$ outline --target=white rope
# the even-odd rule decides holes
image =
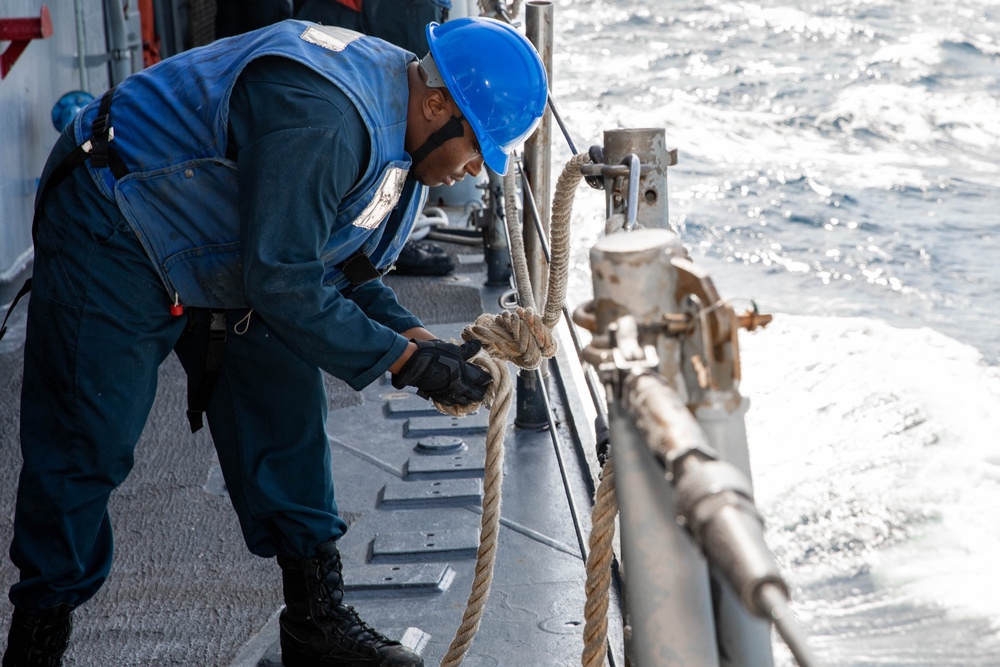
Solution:
[[[592,513],[592,526],[589,541],[590,552],[586,564],[587,569],[584,638],[584,647],[581,660],[582,667],[605,667],[607,652],[607,620],[615,528],[615,520],[618,513],[614,484],[614,473],[610,456],[603,467]]]
[[[456,667],[461,663],[477,632],[491,588],[500,523],[502,477],[504,453],[503,443],[506,430],[507,418],[513,393],[511,378],[504,363],[480,352],[472,361],[489,372],[493,379],[487,394],[486,402],[491,408],[487,437],[480,539],[473,583],[461,623],[440,667]]]
[[[493,379],[483,403],[490,409],[487,435],[480,542],[472,587],[461,623],[440,667],[458,667],[475,637],[490,592],[496,555],[502,495],[504,441],[508,415],[513,393],[513,384],[506,365],[508,361],[527,369],[537,368],[542,359],[555,355],[556,346],[551,330],[561,316],[569,268],[569,224],[573,192],[581,177],[580,166],[590,158],[584,154],[571,160],[557,183],[556,202],[553,206],[550,277],[544,317],[535,313],[522,241],[522,230],[515,199],[516,188],[511,170],[505,178],[506,214],[511,240],[511,254],[522,307],[496,315],[484,314],[462,332],[463,340],[480,340],[484,347],[471,361],[488,371]],[[480,404],[464,406],[444,406],[435,402],[437,409],[449,415],[460,416],[479,410]]]

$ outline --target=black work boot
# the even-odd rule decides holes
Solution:
[[[317,547],[315,557],[307,559],[292,559],[279,556],[277,561],[282,569],[285,608],[280,615],[280,644],[283,667],[424,667],[423,659],[398,642],[390,640],[367,625],[352,607],[343,605],[344,595],[341,556],[333,540]]]
[[[7,647],[3,657],[2,667],[61,667],[62,657],[68,645],[72,627],[71,606],[63,604],[33,616],[15,608],[13,614],[9,631]]]
[[[394,264],[394,273],[402,275],[421,276],[444,276],[449,274],[454,270],[455,266],[451,258],[442,247],[427,241],[410,239],[406,241]]]

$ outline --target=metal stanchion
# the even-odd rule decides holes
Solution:
[[[524,189],[524,196],[534,196],[532,205],[538,212],[538,216],[547,237],[549,230],[551,187],[550,165],[551,161],[551,113],[547,110],[538,128],[526,142],[524,149],[524,176],[530,187]],[[515,425],[525,428],[540,428],[548,423],[542,385],[538,384],[544,381],[548,374],[547,361],[543,361],[539,372],[520,370],[516,384],[516,398]],[[551,83],[552,69],[553,18],[554,6],[550,1],[526,3],[525,25],[527,37],[538,51]],[[522,225],[524,246],[530,280],[536,303],[542,303],[547,287],[547,263],[532,225],[526,223]]]

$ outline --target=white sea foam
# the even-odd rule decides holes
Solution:
[[[994,575],[1000,544],[996,520],[1000,501],[1000,369],[985,364],[976,350],[928,329],[900,329],[872,319],[810,317],[779,315],[769,329],[742,337],[743,391],[753,402],[747,420],[758,500],[766,515],[779,527],[773,533],[784,558],[822,576],[870,570],[877,583],[924,605],[944,605],[956,613],[990,615],[1000,612],[1000,581]]]

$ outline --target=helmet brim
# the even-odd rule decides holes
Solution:
[[[510,156],[504,151],[495,145],[490,146],[484,145],[482,139],[477,135],[482,151],[483,158],[486,165],[492,170],[500,175],[505,175],[509,166],[509,160]]]

